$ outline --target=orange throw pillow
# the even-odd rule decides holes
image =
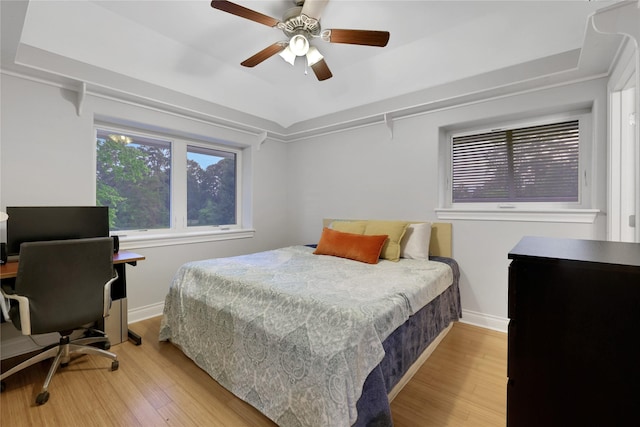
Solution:
[[[328,255],[350,259],[371,264],[377,264],[382,248],[388,237],[387,235],[364,235],[341,232],[324,227],[321,237],[314,254],[321,255]]]

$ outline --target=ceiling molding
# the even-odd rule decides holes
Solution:
[[[597,34],[592,25],[587,25],[581,50],[576,49],[404,94],[295,123],[286,128],[273,121],[164,87],[66,57],[20,42],[21,22],[11,30],[6,30],[7,9],[3,3],[2,17],[3,29],[2,37],[3,59],[0,72],[74,90],[78,94],[77,110],[80,115],[87,96],[106,98],[142,106],[254,135],[260,147],[266,139],[282,142],[292,142],[365,126],[384,125],[393,139],[393,122],[400,119],[484,101],[602,77],[608,75],[624,41],[622,36]],[[20,5],[23,9],[13,13],[24,20],[26,6]],[[7,59],[14,51],[14,60]]]

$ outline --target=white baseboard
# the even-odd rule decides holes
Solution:
[[[133,309],[128,310],[128,324],[144,320],[149,318],[158,316],[163,314],[164,302],[157,303]]]
[[[470,324],[494,330],[507,333],[509,320],[510,319],[497,316],[462,309],[462,317],[459,322]]]

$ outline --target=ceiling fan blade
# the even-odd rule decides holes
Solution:
[[[228,1],[223,1],[213,0],[210,7],[230,13],[243,18],[247,19],[272,27],[276,26],[280,21],[271,17]]]
[[[301,13],[309,17],[319,20],[324,9],[329,0],[305,0],[302,8]]]
[[[387,45],[391,33],[384,31],[362,30],[344,29],[330,29],[323,32],[322,37],[324,40],[332,43],[336,43],[353,44],[383,47]]]
[[[325,61],[322,58],[321,60],[312,65],[311,67],[318,80],[321,81],[326,80],[332,77],[332,74]]]
[[[271,45],[257,53],[251,57],[242,62],[241,65],[247,67],[253,67],[274,55],[284,50],[287,45],[285,42],[278,42]]]

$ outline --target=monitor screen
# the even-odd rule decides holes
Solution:
[[[108,206],[48,206],[46,207],[7,207],[6,212],[9,216],[6,224],[7,240],[7,256],[19,256],[20,244],[24,242],[36,241],[59,240],[78,238],[105,237],[109,236]]]

